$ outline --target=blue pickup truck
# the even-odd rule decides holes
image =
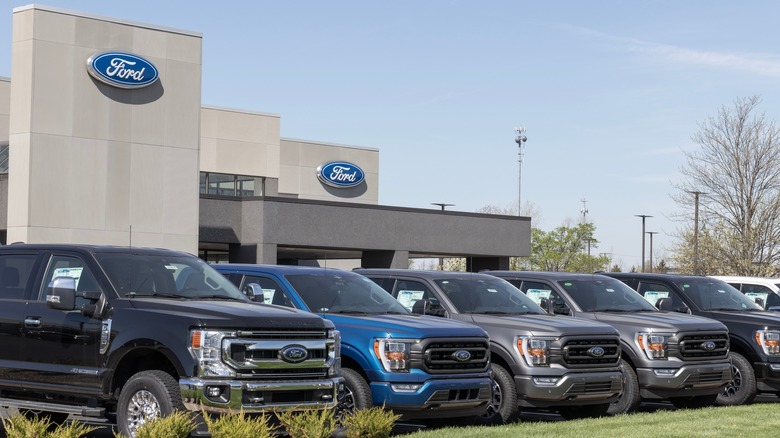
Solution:
[[[355,273],[336,269],[294,266],[217,264],[215,268],[243,291],[254,294],[255,301],[307,310],[332,321],[341,334],[342,373],[346,388],[343,408],[350,410],[382,405],[406,419],[436,419],[460,417],[464,420],[487,424],[497,421],[494,409],[488,409],[493,401],[493,383],[490,373],[489,336],[484,330],[471,324],[412,314],[383,289],[367,278]]]

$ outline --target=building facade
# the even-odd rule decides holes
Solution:
[[[280,115],[203,105],[200,101],[202,36],[198,33],[96,16],[38,5],[13,9],[12,78],[0,78],[0,240],[7,242],[83,243],[162,247],[190,252],[212,261],[307,264],[343,260],[367,267],[408,267],[410,257],[465,257],[471,270],[508,267],[509,257],[529,255],[531,218],[385,206],[379,203],[379,153],[377,149],[286,138],[280,134]]]

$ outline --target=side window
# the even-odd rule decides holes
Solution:
[[[393,288],[395,283],[395,279],[391,278],[370,278],[372,281],[381,287],[386,291],[391,294],[393,293]]]
[[[670,288],[663,284],[650,282],[640,281],[637,289],[638,293],[644,297],[651,305],[658,307],[658,300],[665,298],[672,298],[672,304],[674,308],[682,307],[684,303],[681,300]]]
[[[741,292],[755,302],[758,297],[766,304],[768,299],[768,296],[774,292],[768,287],[762,285],[748,284],[742,284]]]
[[[50,260],[43,280],[41,289],[38,296],[38,301],[45,301],[47,289],[52,280],[58,277],[67,277],[74,278],[76,282],[76,292],[95,291],[100,291],[94,276],[83,260],[77,257],[71,256],[53,255]],[[77,295],[76,302],[77,309],[80,305],[90,304],[92,302]]]
[[[541,282],[523,281],[519,289],[523,292],[537,304],[541,306],[543,298],[547,300],[553,305],[549,309],[561,309],[567,306],[566,305],[565,301],[550,285]]]
[[[398,280],[396,283],[393,294],[399,303],[409,311],[413,311],[414,305],[418,300],[435,298],[433,294],[427,286],[421,282],[410,280]]]
[[[249,275],[245,275],[241,284],[241,291],[249,284],[254,283],[259,285],[263,291],[263,299],[265,304],[271,304],[289,307],[294,307],[292,301],[282,287],[273,279],[266,277]]]
[[[37,256],[35,255],[16,255],[10,254],[8,255],[0,256],[0,299],[21,299],[25,298],[25,293]]]

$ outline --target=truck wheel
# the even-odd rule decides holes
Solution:
[[[485,425],[506,424],[515,422],[519,418],[520,412],[514,380],[511,374],[501,366],[494,363],[491,364],[493,383],[492,399],[488,406],[486,413],[476,418],[476,424]]]
[[[121,434],[128,437],[135,437],[138,429],[151,420],[169,415],[176,410],[183,410],[184,406],[178,384],[174,378],[166,372],[158,370],[150,370],[137,373],[126,382],[120,393],[117,406],[117,425]]]
[[[750,362],[741,355],[734,352],[730,352],[732,379],[717,397],[716,404],[722,406],[731,406],[751,403],[757,394],[755,375],[754,371]]]
[[[579,406],[567,406],[558,408],[558,412],[563,418],[568,420],[586,418],[595,418],[602,417],[607,415],[611,404],[606,403],[602,404]]]
[[[681,409],[697,409],[711,406],[715,404],[716,399],[718,395],[714,394],[715,395],[709,395],[689,397],[679,397],[671,398],[670,401],[676,408]]]
[[[612,415],[631,412],[637,409],[641,401],[639,390],[638,380],[635,372],[631,366],[625,360],[621,359],[620,364],[620,368],[622,375],[623,391],[615,402],[611,403],[607,414]]]
[[[373,406],[373,399],[369,384],[357,371],[347,368],[342,368],[341,373],[345,380],[345,392],[341,410],[342,414],[350,413],[357,410],[369,408]]]

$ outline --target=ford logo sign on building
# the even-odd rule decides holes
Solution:
[[[140,88],[153,84],[158,78],[158,71],[152,63],[141,57],[130,53],[122,52],[103,52],[91,56],[87,61],[87,70],[92,77],[104,83],[115,87],[129,89]]]
[[[346,162],[330,162],[317,167],[317,174],[320,181],[327,185],[338,188],[347,188],[354,187],[362,183],[365,179],[365,175],[362,169],[358,166],[352,163]]]

